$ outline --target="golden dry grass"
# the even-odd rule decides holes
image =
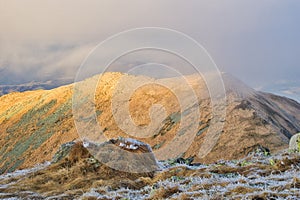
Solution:
[[[200,110],[200,116],[192,120],[188,114],[186,120],[180,121],[175,117],[185,111],[180,109],[179,102],[175,94],[178,93],[184,95],[184,100],[188,101],[190,97],[185,95],[190,89],[183,86],[178,78],[157,80],[155,84],[148,84],[135,91],[130,98],[129,110],[134,123],[139,127],[146,127],[150,123],[149,110],[154,104],[160,104],[167,110],[163,128],[156,133],[150,132],[151,137],[145,138],[139,138],[139,132],[133,131],[129,134],[135,134],[135,138],[147,143],[152,147],[155,147],[154,152],[158,159],[164,159],[178,156],[183,153],[185,157],[195,156],[195,162],[212,163],[221,159],[238,159],[243,157],[253,150],[258,145],[266,145],[273,152],[278,151],[287,147],[287,142],[280,133],[280,127],[271,123],[266,124],[260,116],[264,116],[269,108],[263,104],[271,105],[270,100],[278,101],[276,105],[281,108],[288,107],[287,111],[297,110],[297,106],[293,107],[286,101],[285,105],[278,104],[282,99],[267,98],[267,96],[261,96],[262,99],[246,99],[257,108],[244,109],[243,101],[232,94],[228,94],[226,109],[227,115],[223,132],[211,152],[204,158],[198,158],[199,149],[202,145],[212,118],[209,94],[204,81],[200,76],[186,76],[187,80],[198,96],[198,102],[193,102]],[[40,90],[21,93],[14,93],[6,95],[0,97],[0,129],[1,133],[0,146],[0,173],[31,167],[50,160],[61,144],[78,139],[77,131],[75,127],[72,109],[73,84],[51,90]],[[93,134],[97,138],[102,132],[107,139],[121,137],[134,137],[125,133],[117,124],[112,113],[111,105],[114,90],[119,87],[119,81],[124,78],[129,85],[136,80],[148,80],[149,77],[137,77],[119,73],[105,73],[98,84],[95,94],[95,108],[98,112],[97,119],[102,129],[99,135]],[[180,124],[184,124],[181,134],[190,134],[192,142],[186,149],[182,150],[178,146],[185,146],[185,140],[169,151],[160,152],[160,150],[172,143],[179,130]],[[194,124],[199,125],[196,133],[192,133],[189,127]],[[94,127],[90,124],[86,124],[85,130],[94,133]],[[57,102],[44,112],[43,107],[48,105],[52,101]],[[158,84],[157,83],[170,85],[171,90]],[[278,116],[282,116],[281,120],[285,118],[284,113],[278,112]],[[121,86],[126,88],[126,82],[122,81]],[[293,131],[289,126],[285,126],[286,130]],[[122,99],[116,103],[123,104]],[[297,114],[293,117],[299,121]],[[122,121],[126,120],[129,116],[125,116]],[[28,114],[26,119],[21,118]],[[89,88],[87,84],[87,93]],[[122,105],[119,109],[123,109]]]

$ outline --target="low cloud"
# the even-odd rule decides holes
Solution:
[[[57,77],[74,77],[78,68],[84,59],[95,45],[112,35],[131,28],[150,26],[166,27],[184,32],[194,38],[207,49],[221,70],[237,76],[252,86],[257,86],[283,78],[288,79],[299,79],[296,75],[300,73],[298,54],[300,50],[300,29],[298,25],[300,2],[291,0],[284,1],[278,0],[269,1],[235,0],[222,1],[214,0],[199,1],[195,0],[188,1],[174,0],[159,1],[147,0],[143,1],[137,0],[126,1],[108,0],[70,1],[72,0],[57,1],[47,0],[43,1],[33,0],[24,1],[12,0],[2,0],[0,4],[0,83],[7,82],[26,82],[39,79],[49,79]]]

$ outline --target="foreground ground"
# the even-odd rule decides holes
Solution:
[[[220,161],[214,164],[206,165],[199,164],[195,165],[184,164],[185,160],[171,160],[159,162],[160,170],[155,173],[133,174],[118,171],[111,169],[95,160],[82,146],[77,146],[77,149],[67,157],[54,164],[46,163],[31,169],[18,171],[0,176],[0,199],[300,199],[300,155],[295,153],[283,152],[276,155],[267,155],[267,152],[254,152],[244,159],[228,161]]]

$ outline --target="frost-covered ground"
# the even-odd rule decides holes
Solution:
[[[275,170],[264,176],[259,174],[259,172],[264,172],[264,170],[259,168],[256,164],[262,164],[271,165],[272,160],[280,158],[277,156],[273,158],[259,159],[251,161],[246,159],[233,162],[220,162],[220,164],[210,165],[202,165],[194,167],[183,165],[170,166],[165,162],[160,163],[166,167],[164,167],[166,172],[173,170],[180,170],[186,167],[196,171],[201,169],[206,171],[202,174],[205,177],[197,176],[172,176],[164,180],[160,180],[156,183],[145,187],[140,190],[135,190],[123,188],[111,191],[107,187],[97,188],[92,188],[91,191],[84,193],[81,198],[94,197],[98,199],[167,199],[165,198],[174,199],[246,199],[300,199],[300,161],[291,169],[284,172],[277,171]],[[221,166],[227,166],[238,169],[239,165],[257,166],[252,169],[253,171],[246,176],[233,171],[229,173],[222,173],[212,172],[212,170]],[[210,173],[204,173],[210,171]]]
[[[161,167],[161,171],[157,172],[153,178],[140,177],[136,182],[148,183],[139,188],[127,186],[123,187],[113,188],[109,185],[104,185],[96,187],[92,187],[87,190],[78,188],[60,193],[49,195],[51,191],[47,191],[47,193],[38,193],[34,188],[24,191],[20,183],[29,176],[47,167],[49,163],[44,164],[31,169],[18,171],[0,176],[0,199],[125,199],[225,199],[300,199],[300,154],[283,153],[274,156],[258,155],[253,155],[241,160],[227,161],[220,161],[214,164],[206,165],[189,166],[184,164],[175,164],[174,162],[166,161],[160,162]]]
[[[18,170],[14,172],[10,173],[5,173],[7,174],[0,175],[0,199],[6,199],[10,200],[19,199],[33,199],[36,197],[41,197],[41,195],[31,191],[21,191],[18,193],[6,193],[1,191],[5,190],[20,180],[28,175],[36,172],[50,165],[50,162],[46,162],[46,163],[36,165],[35,167],[28,169]]]

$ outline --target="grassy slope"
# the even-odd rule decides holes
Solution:
[[[78,138],[72,115],[72,85],[47,91],[42,90],[19,93],[14,93],[0,97],[0,169],[0,173],[13,171],[17,169],[31,167],[38,163],[50,160],[61,144]],[[273,151],[286,148],[288,139],[280,133],[280,128],[275,124],[264,121],[263,114],[268,116],[263,109],[243,106],[242,99],[238,99],[233,95],[228,94],[227,116],[223,133],[218,143],[210,154],[204,159],[195,160],[203,162],[211,162],[221,159],[227,159],[240,158],[255,148],[257,144],[265,145]],[[161,130],[156,134],[142,140],[149,144],[158,152],[170,143],[179,129],[181,112],[189,113],[181,110],[175,94],[160,85],[154,84],[141,87],[132,95],[129,106],[133,121],[141,128],[150,122],[149,109],[153,104],[160,104],[164,106],[166,111],[165,123]],[[114,138],[118,136],[132,137],[125,134],[116,124],[111,112],[111,99],[115,87],[123,74],[117,73],[107,73],[101,80],[96,91],[96,110],[98,121],[103,128],[99,134],[103,134],[108,138]],[[207,132],[207,128],[211,122],[210,103],[204,81],[191,75],[188,79],[197,93],[199,100],[195,105],[199,107],[201,112],[198,119],[192,119],[187,115],[181,134],[189,134],[189,127],[194,124],[199,124],[192,143],[185,152],[185,156],[196,156]],[[176,147],[171,151],[156,154],[157,159],[161,159],[179,156],[181,149]],[[161,80],[171,84],[174,91],[184,94],[190,88],[184,88],[174,79]],[[137,80],[132,76],[124,76],[130,81]],[[92,132],[92,127],[87,125],[86,130]],[[296,123],[300,123],[300,118],[296,117]],[[287,131],[294,130],[286,126]],[[292,105],[291,108],[300,109]],[[127,120],[126,115],[122,120]],[[185,99],[190,98],[186,95]]]

